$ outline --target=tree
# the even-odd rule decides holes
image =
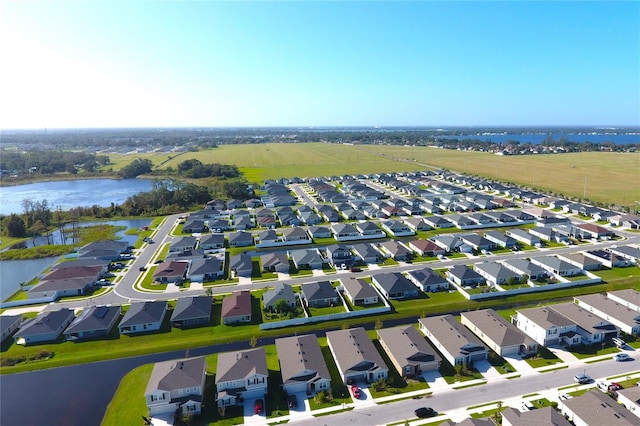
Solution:
[[[284,299],[278,299],[274,304],[274,308],[276,312],[280,313],[280,314],[288,312],[290,309],[289,303]]]
[[[19,216],[15,214],[11,214],[5,221],[4,226],[4,234],[9,237],[23,238],[27,236],[25,225],[23,219]]]
[[[379,330],[383,328],[383,322],[380,318],[376,319],[375,324],[374,326],[375,330]]]
[[[252,335],[249,341],[249,345],[251,348],[255,348],[257,344],[258,340],[258,338],[254,335],[253,337]]]

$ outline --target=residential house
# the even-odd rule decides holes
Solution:
[[[224,275],[223,262],[217,258],[206,257],[208,258],[195,259],[191,260],[187,276],[192,282],[203,282],[212,281]]]
[[[319,282],[314,282],[302,284],[301,288],[303,297],[305,302],[308,307],[318,307],[335,306],[340,303],[338,294],[329,281],[317,281]]]
[[[327,341],[330,350],[332,354],[341,377],[345,384],[355,383],[359,382],[364,383],[372,383],[382,379],[387,379],[388,375],[388,368],[363,327],[358,327],[350,329],[330,331],[326,333]]]
[[[550,273],[559,276],[571,276],[584,274],[583,273],[582,269],[565,261],[563,261],[558,258],[554,256],[543,256],[531,258],[531,262],[540,266],[546,270]]]
[[[223,234],[207,234],[200,237],[199,248],[203,250],[208,250],[219,249],[224,248],[225,244],[225,239]]]
[[[14,332],[19,329],[23,321],[23,317],[20,315],[0,315],[0,326],[1,336],[0,343],[2,343],[8,338],[13,335]]]
[[[369,221],[362,221],[364,222],[359,222],[355,224],[355,229],[359,232],[361,236],[366,236],[369,238],[379,238],[386,237],[386,234],[380,229],[376,223]]]
[[[418,319],[420,331],[431,341],[434,346],[447,361],[453,366],[460,365],[471,365],[476,361],[486,360],[488,356],[488,348],[469,330],[459,322],[450,314],[423,318]]]
[[[588,239],[609,239],[615,235],[613,231],[609,229],[597,225],[592,223],[582,223],[575,226],[579,231],[581,238]]]
[[[303,249],[293,250],[288,252],[289,256],[293,262],[296,269],[322,269],[325,262],[325,260],[320,253],[319,249]]]
[[[640,334],[640,312],[625,306],[606,296],[598,293],[580,296],[574,298],[575,303],[579,306],[616,326],[623,332],[634,336]]]
[[[269,230],[262,231],[258,233],[255,240],[257,245],[274,245],[282,240],[281,239],[274,229],[267,229]]]
[[[262,266],[262,270],[268,272],[272,272],[283,273],[288,274],[290,269],[290,264],[288,259],[285,253],[268,253],[260,256],[260,262]]]
[[[310,243],[311,240],[305,229],[298,227],[291,228],[286,228],[282,230],[283,238],[284,240],[289,242],[294,241],[298,241],[302,244],[303,243]]]
[[[405,299],[418,297],[419,291],[417,287],[408,279],[402,274],[398,272],[391,273],[386,273],[376,274],[372,276],[372,282],[384,296],[390,299]]]
[[[404,223],[400,221],[396,220],[388,220],[382,222],[382,228],[391,235],[395,237],[410,236],[415,235],[415,232],[411,227]]]
[[[456,251],[464,251],[469,252],[473,249],[469,246],[464,244],[457,235],[447,234],[442,235],[437,235],[429,239],[442,248],[448,253]]]
[[[470,234],[464,234],[458,236],[462,242],[462,243],[472,247],[473,250],[481,251],[485,251],[492,250],[497,247],[497,244],[492,241],[477,234],[474,233]]]
[[[473,265],[474,271],[483,277],[489,284],[496,285],[513,284],[518,283],[522,280],[522,276],[498,262],[481,262]]]
[[[289,308],[295,308],[297,305],[297,298],[296,294],[293,290],[291,285],[282,283],[276,283],[273,289],[268,290],[264,293],[262,298],[265,308],[271,311],[275,311],[275,304],[280,300],[284,300]]]
[[[617,402],[625,407],[631,413],[640,418],[640,386],[633,386],[628,388],[624,389],[617,390]]]
[[[213,303],[213,296],[202,295],[200,296],[183,297],[178,298],[170,319],[172,326],[177,328],[202,325],[206,325],[210,323]]]
[[[633,289],[626,289],[609,292],[607,292],[607,297],[608,297],[624,306],[640,312],[640,292]]]
[[[393,240],[382,242],[379,246],[381,250],[386,256],[398,261],[408,261],[413,252],[403,244],[397,241]]]
[[[421,217],[416,216],[412,216],[404,219],[404,223],[411,228],[414,232],[423,231],[427,231],[433,228]]]
[[[27,294],[29,299],[47,297],[54,297],[54,299],[62,297],[83,295],[87,293],[93,288],[95,284],[106,271],[104,265],[97,265],[93,266],[71,266],[63,268],[56,268],[44,275],[41,279],[39,284],[29,290]]]
[[[151,417],[163,414],[173,414],[179,411],[181,415],[193,415],[201,413],[206,374],[206,364],[205,357],[192,358],[166,361],[154,364],[145,392],[145,400]]]
[[[64,331],[65,340],[79,340],[97,337],[104,337],[109,335],[120,318],[121,310],[119,306],[92,306],[82,311],[70,324]]]
[[[526,356],[536,354],[538,349],[538,343],[533,339],[506,320],[492,309],[484,309],[480,310],[461,312],[461,323],[471,330],[477,336],[491,349],[501,356],[505,356],[510,355],[515,356],[519,355]]]
[[[326,238],[330,238],[332,236],[332,232],[330,228],[323,226],[310,226],[307,228],[307,232],[312,239]]]
[[[344,289],[344,293],[353,305],[362,306],[374,304],[378,304],[379,300],[379,295],[375,288],[362,278],[356,278],[351,276],[339,278]]]
[[[378,263],[381,257],[381,253],[370,243],[361,243],[352,245],[352,251],[362,262],[367,263]]]
[[[421,269],[409,271],[407,274],[408,279],[414,283],[422,292],[434,292],[448,289],[450,284],[443,276],[428,267],[425,267]]]
[[[619,404],[607,394],[595,389],[593,389],[583,394],[566,400],[560,401],[558,408],[561,414],[575,426],[605,425],[610,426],[628,426],[640,424],[637,417],[625,408]]]
[[[535,307],[537,308],[517,309],[515,317],[511,320],[518,328],[541,345],[547,347],[561,344],[569,346],[579,345],[582,341],[581,337],[577,332],[577,324],[570,319],[564,316],[550,307]]]
[[[580,253],[572,253],[568,254],[557,254],[558,259],[559,259],[577,267],[584,271],[598,270],[603,268],[603,264],[597,260],[584,254]]]
[[[463,287],[474,287],[485,283],[485,278],[480,275],[479,273],[468,267],[464,265],[456,265],[446,271],[446,276],[450,281]]]
[[[227,231],[233,229],[233,228],[230,224],[228,219],[214,219],[213,221],[209,221],[208,226],[209,230],[214,233],[219,234],[224,233],[222,232]],[[202,241],[201,244],[202,246]]]
[[[634,262],[637,264],[640,264],[640,248],[628,245],[624,245],[622,246],[612,246],[607,249],[612,253],[629,260],[629,261]]]
[[[599,263],[609,268],[620,267],[625,267],[633,265],[633,262],[621,256],[619,256],[607,250],[598,250],[589,250],[584,252],[584,256],[594,260]]]
[[[187,250],[195,249],[198,242],[197,238],[194,236],[186,236],[173,241],[170,246],[169,252],[179,252]]]
[[[119,324],[119,334],[133,334],[160,330],[168,308],[167,301],[148,301],[146,302],[136,302],[132,303]]]
[[[189,218],[183,226],[183,233],[203,233],[205,230],[205,221],[201,219],[195,218]]]
[[[239,247],[252,246],[254,243],[252,234],[248,232],[242,231],[237,231],[229,234],[229,247]]]
[[[253,265],[252,256],[248,254],[239,254],[231,256],[229,263],[229,268],[230,274],[234,277],[251,277],[253,270]]]
[[[620,330],[612,323],[599,317],[588,310],[572,302],[556,304],[549,307],[578,325],[575,331],[581,336],[583,344],[588,345],[590,344],[604,342],[614,337],[619,337]]]
[[[441,359],[414,326],[408,325],[396,327],[379,329],[377,332],[380,344],[387,354],[389,358],[401,377],[419,378],[423,373],[431,371],[438,371]]]
[[[229,406],[242,405],[244,401],[259,397],[263,398],[267,394],[268,380],[268,372],[265,349],[263,347],[238,351],[219,353],[218,357],[215,382],[216,386],[216,400],[218,408]]]
[[[326,392],[331,388],[331,377],[316,336],[312,334],[275,339],[275,343],[282,377],[283,388],[288,395],[302,393],[306,396],[312,396],[321,391]]]
[[[355,239],[359,238],[360,234],[356,228],[352,224],[347,224],[333,223],[331,226],[334,237],[337,241],[343,241]]]
[[[528,232],[523,229],[510,229],[504,232],[507,236],[512,238],[515,240],[528,245],[533,246],[540,244],[540,237],[539,237]]]
[[[63,332],[74,319],[75,315],[73,309],[63,308],[59,310],[40,313],[36,318],[33,318],[22,323],[18,331],[13,336],[14,340],[17,344],[26,345],[37,343],[52,342],[56,341],[61,336]]]
[[[455,224],[444,217],[435,215],[433,216],[428,216],[424,217],[424,221],[433,228],[448,228],[455,227]]]
[[[545,278],[548,276],[548,272],[540,266],[529,261],[525,259],[506,259],[501,262],[507,268],[512,270],[517,274],[521,276],[527,275],[532,280],[540,280]]]
[[[154,282],[163,283],[173,283],[179,285],[186,279],[187,271],[189,264],[188,262],[178,261],[168,261],[159,264],[153,274],[153,278]]]
[[[501,413],[502,415],[502,426],[530,426],[534,425],[567,426],[572,426],[572,424],[566,419],[554,407],[546,406],[535,410],[523,411],[510,407],[505,408]],[[494,424],[492,421],[488,420],[491,424],[490,426]]]
[[[224,325],[228,325],[242,323],[250,323],[252,320],[252,300],[250,291],[246,290],[232,292],[230,296],[224,297],[222,301],[221,317]]]
[[[494,243],[499,247],[506,248],[512,248],[517,245],[516,240],[509,236],[501,232],[497,231],[488,231],[484,233],[484,237],[488,240]]]
[[[430,240],[417,239],[408,242],[408,247],[421,256],[431,256],[444,255],[447,251]]]
[[[351,252],[347,247],[335,244],[333,244],[325,247],[325,254],[327,259],[332,267],[337,268],[342,266],[349,267],[353,264],[353,256]]]

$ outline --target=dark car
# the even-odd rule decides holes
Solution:
[[[295,395],[289,395],[287,398],[287,403],[289,408],[292,409],[297,408],[297,399]]]
[[[141,271],[146,271],[147,269],[147,268],[143,266],[139,268],[139,271],[143,272]]]
[[[255,414],[261,414],[264,410],[264,403],[262,399],[257,399],[255,402],[254,406],[254,410]]]
[[[361,268],[357,267],[351,267],[350,270],[352,272],[361,272],[362,270]]]
[[[420,418],[424,418],[433,417],[437,415],[437,413],[433,408],[429,407],[421,407],[415,410],[415,415]]]
[[[154,261],[155,264],[159,264],[164,262],[164,260],[162,259],[156,259],[158,260]]]

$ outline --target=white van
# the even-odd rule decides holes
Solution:
[[[614,337],[612,340],[612,341],[618,348],[622,348],[626,346],[626,342],[620,338]]]

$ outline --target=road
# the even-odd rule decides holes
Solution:
[[[584,371],[594,379],[626,374],[636,371],[640,365],[640,361],[636,360],[626,363],[620,363],[610,360],[598,362],[586,365],[582,363],[566,368],[543,373],[533,372],[516,379],[508,379],[501,377],[482,385],[474,386],[455,390],[448,388],[433,392],[432,396],[416,399],[406,399],[393,402],[393,409],[387,404],[367,406],[334,414],[330,418],[330,424],[342,425],[353,424],[384,425],[408,419],[415,418],[414,410],[423,406],[432,407],[440,413],[447,414],[474,406],[494,401],[519,401],[523,395],[530,395],[536,393],[544,393],[566,385],[575,384],[573,376]],[[298,425],[328,425],[326,417],[315,417],[289,422]]]

